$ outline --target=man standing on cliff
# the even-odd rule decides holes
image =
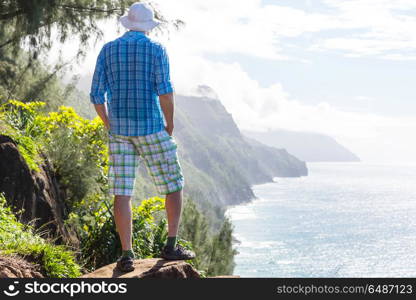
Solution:
[[[166,259],[193,259],[195,254],[176,243],[182,207],[182,191],[184,184],[184,179],[177,154],[177,145],[173,136],[174,122],[174,102],[173,87],[171,82],[169,60],[165,47],[149,38],[147,33],[161,23],[155,19],[153,10],[148,4],[137,2],[130,7],[128,14],[120,18],[121,24],[129,30],[124,35],[104,45],[99,54],[92,82],[90,98],[98,114],[103,121],[109,133],[109,180],[110,194],[114,196],[114,216],[122,247],[122,254],[117,261],[117,266],[121,271],[128,272],[134,270],[133,260],[135,256],[132,247],[132,220],[131,199],[134,189],[136,173],[139,163],[139,157],[144,162],[159,193],[166,195],[165,203],[168,222],[168,240],[162,251],[161,256]]]

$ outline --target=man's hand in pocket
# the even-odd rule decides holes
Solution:
[[[173,124],[171,125],[165,126],[165,130],[167,131],[170,136],[172,136],[174,127]]]

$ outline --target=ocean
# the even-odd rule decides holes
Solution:
[[[234,245],[238,252],[235,258],[236,266],[233,273],[242,277],[416,277],[416,165],[407,165],[356,163],[308,163],[309,176],[298,178],[275,178],[275,182],[254,186],[254,193],[258,198],[249,203],[229,208],[227,212],[234,226],[234,235],[239,242]]]

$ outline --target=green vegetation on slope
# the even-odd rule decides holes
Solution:
[[[42,161],[38,158],[45,157],[52,162],[53,168],[65,196],[64,201],[70,212],[65,225],[77,233],[80,243],[80,249],[75,255],[86,272],[115,261],[120,252],[120,244],[116,230],[112,213],[112,201],[107,192],[107,176],[108,164],[106,134],[101,121],[96,117],[93,121],[79,117],[72,108],[61,106],[57,112],[46,112],[41,102],[27,103],[11,100],[0,108],[0,128],[6,129],[5,133],[17,141],[19,149],[28,144],[33,145],[32,150],[25,159],[32,162],[38,169]],[[206,275],[231,274],[233,269],[233,253],[231,240],[232,230],[228,221],[224,221],[223,229],[219,231],[213,230],[209,220],[195,206],[192,199],[187,195],[185,199],[180,237],[185,238],[179,242],[195,250],[199,257],[192,264]],[[166,237],[166,220],[164,216],[164,200],[158,197],[152,197],[151,199],[134,202],[134,249],[140,258],[157,257]],[[26,144],[20,144],[23,136]],[[217,243],[226,243],[219,247]]]
[[[60,245],[54,245],[52,241],[48,241],[44,239],[29,225],[25,225],[17,221],[10,208],[6,204],[4,196],[0,194],[0,255],[18,254],[22,256],[29,256],[33,260],[40,264],[42,270],[46,276],[57,278],[78,277],[80,274],[80,267],[75,261],[75,256],[73,252]]]

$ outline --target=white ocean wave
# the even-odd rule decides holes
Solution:
[[[232,220],[233,221],[240,220],[257,219],[257,216],[252,207],[247,205],[243,205],[239,206],[236,206],[231,208],[226,211],[226,216]]]
[[[241,236],[235,234],[235,238],[240,242],[237,244],[237,248],[261,249],[272,249],[283,246],[284,244],[283,242],[279,241],[251,241]]]

